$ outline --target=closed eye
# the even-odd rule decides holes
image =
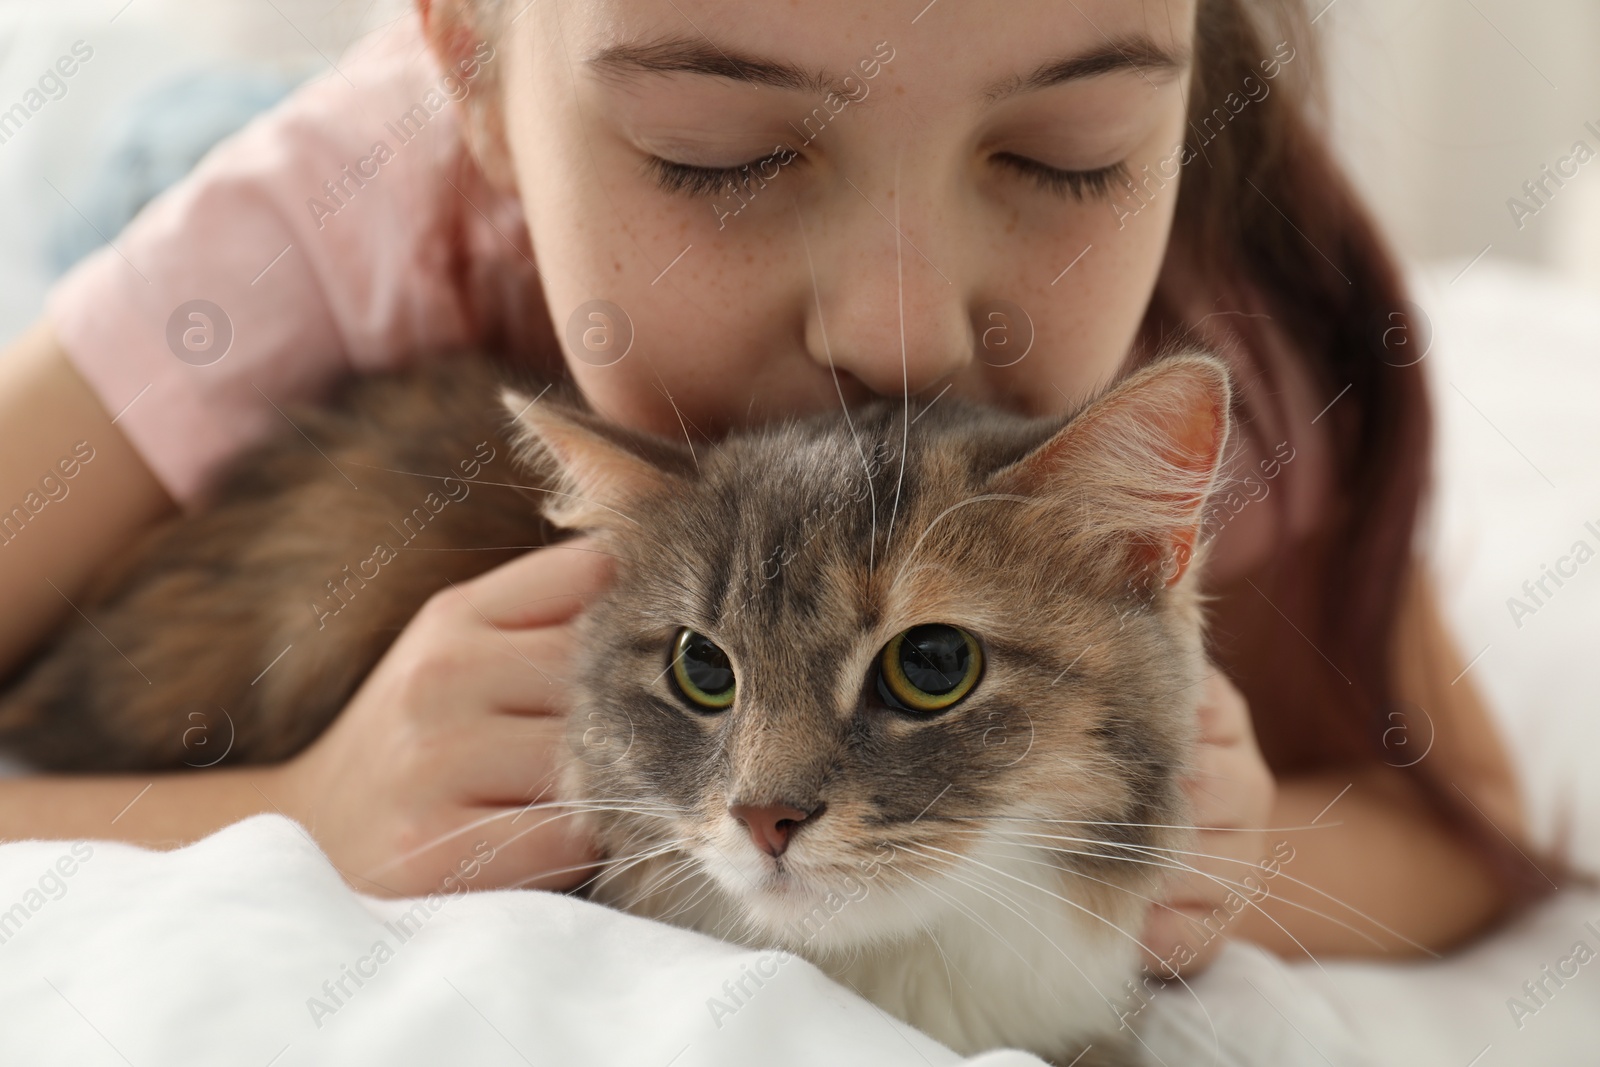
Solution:
[[[798,162],[802,158],[785,146],[755,161],[729,167],[710,167],[677,162],[654,156],[647,157],[644,165],[647,175],[667,192],[692,197],[708,197],[741,190],[748,191],[755,183],[773,180],[781,168]]]
[[[707,197],[749,190],[757,183],[771,180],[782,166],[791,165],[801,158],[785,149],[750,162],[730,167],[711,167],[682,163],[655,156],[648,157],[645,162],[646,173],[665,191],[690,197]],[[1058,168],[1012,153],[998,153],[993,161],[1032,181],[1039,187],[1058,196],[1071,196],[1078,200],[1106,197],[1115,185],[1132,185],[1127,165],[1123,162],[1091,170],[1077,171]]]
[[[1109,195],[1114,185],[1131,186],[1132,182],[1125,161],[1092,170],[1077,171],[1058,168],[1018,155],[1002,152],[991,157],[993,161],[1032,181],[1044,190],[1063,197],[1069,195],[1080,201],[1091,198],[1103,199]]]

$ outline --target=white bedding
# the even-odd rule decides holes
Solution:
[[[384,901],[354,895],[295,823],[261,815],[181,851],[162,854],[106,843],[33,842],[0,848],[0,902],[22,901],[65,856],[70,876],[53,878],[0,949],[0,1064],[220,1064],[543,1064],[657,1067],[720,1064],[1022,1065],[1040,1062],[1020,1053],[993,1053],[967,1062],[830,981],[799,958],[779,964],[754,952],[556,894],[520,890],[458,894],[420,903]],[[1274,1018],[1259,1032],[1244,1020],[1257,1009],[1244,998],[1248,978],[1279,1001],[1340,1066],[1364,1062],[1341,1051],[1343,1028],[1317,996],[1284,992],[1266,955],[1241,948],[1209,980],[1205,998],[1224,1042],[1218,1063],[1321,1064],[1284,1022]],[[1203,1064],[1211,1030],[1182,991],[1168,990],[1150,1008],[1165,1024],[1151,1040],[1168,1064]],[[767,977],[731,1015],[711,1011],[709,998],[732,1002],[723,985],[754,968]]]

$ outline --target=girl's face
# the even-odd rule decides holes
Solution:
[[[863,4],[856,0],[750,4],[747,0],[574,0],[507,1],[513,20],[496,52],[505,91],[506,137],[554,324],[576,382],[597,409],[620,422],[671,435],[715,435],[737,425],[883,396],[951,394],[1036,415],[1064,410],[1112,378],[1130,347],[1151,295],[1172,224],[1193,31],[1193,0],[1008,0],[1004,5],[945,0]]]

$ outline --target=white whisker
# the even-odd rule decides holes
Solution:
[[[910,406],[908,360],[905,332],[905,323],[902,233],[900,227],[900,209],[901,199],[899,195],[900,151],[897,146],[895,169],[895,218],[894,222],[897,266],[897,302],[899,318],[900,350],[902,373],[903,424],[899,472],[897,477],[894,501],[885,541],[886,553],[891,545],[905,476],[909,438]]]
[[[813,259],[803,221],[796,201],[794,207],[809,270],[819,329],[831,376],[834,382],[845,420],[861,460],[869,494],[869,513],[872,524],[871,536],[868,542],[869,552],[868,576],[872,574],[875,561],[876,527],[876,494],[871,467],[842,390],[827,334],[820,301],[820,292]]]
[[[1034,498],[1013,494],[1002,494],[986,493],[970,497],[949,506],[932,519],[925,528],[902,563],[901,570],[897,572],[896,581],[898,583],[906,566],[915,555],[935,525],[957,509],[973,504],[993,500],[1032,503]]]
[[[453,839],[508,817],[515,821],[528,811],[555,808],[577,808],[583,810],[614,810],[618,809],[586,808],[586,801],[552,801],[543,803],[527,805],[520,808],[497,811],[474,820],[454,830],[440,835],[406,852],[392,858],[367,872],[369,876],[378,874],[444,844]],[[624,810],[638,810],[639,815],[657,814],[630,807]],[[662,818],[672,817],[667,814],[659,814]],[[558,814],[555,818],[564,817]]]
[[[1067,897],[971,857],[948,852],[935,846],[927,845],[936,851],[945,852],[973,867],[981,868],[1031,887],[1057,900],[1110,927],[1131,941],[1154,958],[1161,959],[1160,955],[1142,941],[1113,922],[1093,910]],[[1181,974],[1175,973],[1169,977],[1183,985],[1205,1014],[1211,1030],[1214,1049],[1220,1053],[1220,1044],[1210,1014],[1199,997]]]
[[[1165,870],[1192,873],[1236,891],[1236,887],[1250,888],[1242,884],[1204,872],[1190,865],[1175,861],[1167,863],[1065,848],[1053,845],[1046,846],[1023,842],[1014,842],[1023,846],[1100,860],[1152,866]],[[1148,903],[1179,915],[1189,922],[1205,927],[1204,921],[1187,916],[1164,902],[1154,900],[1125,887],[1092,876],[1075,868],[1066,869],[1044,861],[1020,860],[1050,868],[1059,872],[1083,878],[1127,892]],[[1240,897],[1276,926],[1323,971],[1320,961],[1291,932],[1246,893],[1237,893]],[[1330,921],[1339,922],[1310,908],[1282,898],[1277,898],[1283,903],[1299,906]],[[1348,924],[1340,923],[1352,932],[1367,938],[1376,946],[1379,942]],[[1130,847],[1134,846],[1114,845],[1113,847]]]
[[[1133,849],[1146,853],[1171,853],[1237,864],[1258,869],[1258,864],[1251,861],[1208,853],[1161,846],[1106,841],[1097,839],[1008,830],[999,830],[998,832],[1013,836],[1017,835],[1095,845],[1111,845],[1117,848]],[[1314,892],[1371,923],[1379,929],[1436,958],[1443,958],[1426,947],[1411,941],[1359,909],[1303,881],[1280,870],[1276,876]],[[1342,926],[1377,945],[1382,945],[1369,934],[1307,905],[1279,897],[1279,902],[1297,907]],[[1178,865],[1177,869],[1189,871],[1207,877],[1213,877],[1175,859],[1173,863]],[[1099,859],[1119,859],[1129,862],[1136,862],[1130,858],[1106,856],[1102,853],[1093,853]],[[965,832],[981,832],[969,830]]]
[[[1112,1014],[1122,1021],[1122,1017],[1117,1008],[1105,994],[1099,990],[1071,957],[1058,945],[1041,930],[1025,915],[1015,909],[1005,902],[994,897],[987,893],[982,886],[961,878],[947,871],[946,876],[959,883],[979,892],[983,892],[992,899],[999,903],[1010,910],[1030,926],[1043,937],[1045,941],[1060,952],[1064,959],[1076,969],[1080,975],[1084,977],[1085,981],[1106,1003]],[[1209,1011],[1195,992],[1183,978],[1179,975],[1174,974],[1173,977],[1183,985],[1185,989],[1195,1001],[1206,1019],[1211,1032],[1214,1054],[1220,1054],[1220,1044],[1218,1036],[1216,1033],[1214,1021],[1211,1016]],[[1155,1056],[1153,1050],[1149,1050],[1148,1045],[1145,1045],[1143,1038],[1139,1035],[1135,1029],[1127,1027],[1134,1038],[1149,1051],[1152,1056]],[[983,884],[993,889],[997,892],[1002,892],[1000,888],[987,879],[983,879]],[[1119,932],[1133,940],[1138,944],[1139,942],[1125,931],[1113,924],[1109,924]],[[1103,921],[1109,923],[1109,920],[1107,920],[1088,909],[1080,909],[1086,911],[1090,914]],[[1036,889],[1043,888],[1022,880],[1024,884]],[[1010,944],[1003,938],[999,938],[1003,943]],[[1159,1057],[1155,1057],[1160,1063]],[[1011,894],[1006,894],[1009,898]]]
[[[923,881],[902,867],[901,871],[905,876],[935,895],[947,901],[995,937],[995,939],[1007,948],[1043,983],[1043,978],[1030,960],[990,923],[968,905],[956,898]],[[949,877],[949,871],[930,868],[929,873]],[[921,857],[927,864],[931,858]]]

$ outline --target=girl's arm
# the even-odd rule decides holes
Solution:
[[[0,356],[0,606],[0,677],[11,671],[63,616],[74,611],[73,605],[95,570],[125,547],[134,536],[175,509],[173,502],[65,355],[48,323],[41,320]]]
[[[16,668],[30,651],[74,605],[95,570],[143,530],[173,510],[172,501],[65,356],[48,324],[40,321],[0,356],[0,605],[0,674]],[[249,774],[221,772],[208,775],[80,778],[23,778],[0,781],[0,838],[115,838],[152,845],[191,841],[265,808],[265,802],[248,784]]]
[[[1270,825],[1304,827],[1317,818],[1317,828],[1268,832],[1270,841],[1288,861],[1278,863],[1279,875],[1262,880],[1269,895],[1243,911],[1228,932],[1287,958],[1390,955],[1408,957],[1445,952],[1485,928],[1501,911],[1504,900],[1477,857],[1436,821],[1399,770],[1379,765],[1280,780]]]
[[[272,781],[276,769],[251,767],[140,775],[64,776],[46,775],[0,780],[0,841],[31,839],[64,839],[116,840],[151,848],[171,848],[191,843],[251,815],[271,812],[287,801]]]
[[[62,617],[70,613],[95,570],[143,530],[174,510],[172,501],[66,357],[47,322],[39,322],[0,355],[0,605],[0,674],[13,670]],[[174,844],[193,840],[267,807],[251,786],[251,773],[229,772],[195,775],[18,778],[0,781],[0,840],[27,838],[115,838],[148,845]]]
[[[1267,881],[1268,895],[1257,908],[1245,908],[1229,932],[1289,958],[1305,958],[1301,947],[1315,955],[1418,955],[1446,951],[1478,933],[1498,917],[1506,902],[1479,859],[1432,816],[1404,771],[1381,764],[1280,780],[1269,827],[1317,827],[1269,832],[1269,846],[1285,843],[1280,875]],[[1401,604],[1395,653],[1401,697],[1424,710],[1427,718],[1406,724],[1407,745],[1394,748],[1394,763],[1411,762],[1428,746],[1431,721],[1432,746],[1425,758],[1443,781],[1456,785],[1513,841],[1524,841],[1525,823],[1514,768],[1487,707],[1463,669],[1466,664],[1444,624],[1431,580],[1417,564]],[[1310,907],[1356,929],[1315,916]]]

